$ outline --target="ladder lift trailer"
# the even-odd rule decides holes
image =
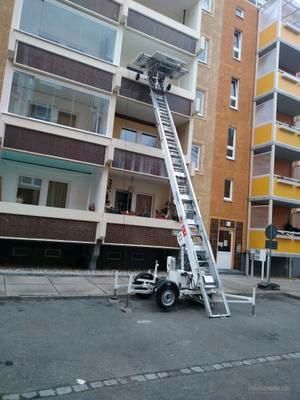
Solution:
[[[181,227],[177,237],[181,250],[180,264],[176,265],[175,257],[167,257],[167,273],[165,277],[158,279],[158,262],[155,266],[154,274],[144,272],[129,276],[128,295],[134,293],[141,297],[155,295],[157,304],[164,310],[170,310],[180,297],[187,297],[203,304],[208,317],[212,318],[229,317],[231,314],[228,303],[231,302],[252,304],[252,313],[254,313],[255,299],[255,289],[252,297],[225,294],[219,275],[210,243],[203,222],[176,129],[168,103],[166,94],[171,88],[170,80],[179,79],[189,72],[184,68],[186,63],[157,52],[151,56],[141,52],[133,63],[137,69],[136,80],[144,79],[148,81],[162,148],[175,206]],[[115,278],[115,291],[122,286],[118,284],[118,272]]]

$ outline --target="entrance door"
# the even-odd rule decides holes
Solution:
[[[220,230],[219,233],[218,243],[217,260],[217,267],[221,269],[231,269],[232,265],[232,243],[233,231],[231,230]]]

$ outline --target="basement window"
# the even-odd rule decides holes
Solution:
[[[30,248],[26,247],[13,247],[12,250],[12,256],[15,257],[26,257],[30,256]]]
[[[54,249],[48,248],[44,250],[44,256],[47,258],[60,258],[62,253],[61,249]]]

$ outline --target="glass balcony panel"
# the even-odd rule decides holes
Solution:
[[[253,159],[253,177],[265,175],[270,174],[271,168],[271,151],[267,153],[259,154],[254,156]]]
[[[94,96],[90,94],[81,92],[65,86],[46,80],[37,78],[33,76],[19,72],[14,72],[9,108],[9,112],[23,116],[58,124],[105,135],[106,133],[107,117],[109,105],[109,97],[105,96]]]
[[[70,7],[65,6],[54,0],[26,0],[23,4],[20,25],[20,29],[24,31],[70,48],[95,57],[106,61],[112,63],[114,62],[116,35],[116,30],[101,22],[83,15]]]

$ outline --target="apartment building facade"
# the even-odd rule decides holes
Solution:
[[[92,1],[88,0],[61,1],[55,0],[14,0],[1,5],[1,16],[6,22],[2,52],[3,70],[0,115],[1,154],[0,159],[1,193],[0,211],[1,265],[57,265],[96,268],[151,268],[157,258],[163,266],[167,255],[179,252],[175,234],[180,230],[172,204],[172,199],[146,79],[135,80],[136,74],[132,69],[133,60],[142,52],[152,54],[156,51],[184,61],[189,74],[179,81],[173,81],[168,99],[187,162],[190,163],[193,128],[191,113],[194,104],[197,73],[197,57],[200,35],[201,9],[200,1],[189,0],[172,2],[117,0]]]
[[[248,248],[265,248],[264,227],[269,224],[274,224],[279,231],[277,239],[279,247],[273,250],[273,271],[290,275],[299,274],[300,238],[299,232],[300,224],[300,127],[299,123],[300,107],[299,73],[300,67],[300,5],[298,1],[273,0],[260,10],[255,99],[255,106],[252,153],[249,219],[249,229]]]
[[[46,0],[11,0],[1,5],[1,48],[0,81],[2,85],[0,104],[0,241],[2,265],[49,265],[88,268],[151,268],[157,258],[164,268],[167,255],[178,255],[176,233],[181,229],[177,221],[147,83],[143,76],[137,82],[133,61],[141,51],[151,55],[156,51],[184,61],[190,74],[174,82],[168,96],[170,106],[217,262],[220,268],[244,268],[246,252],[258,244],[252,241],[252,225],[249,230],[252,207],[258,205],[248,196],[254,182],[250,177],[250,166],[256,152],[255,143],[251,154],[251,144],[258,16],[257,3],[244,0],[192,0],[165,2],[154,0]]]
[[[247,247],[248,196],[250,173],[250,157],[254,85],[258,11],[256,5],[244,0],[226,0],[222,1],[208,2],[209,8],[203,11],[201,28],[202,42],[206,51],[200,53],[198,67],[197,90],[201,98],[205,99],[205,105],[199,114],[195,116],[193,142],[201,148],[203,156],[201,169],[195,173],[194,184],[199,195],[201,209],[205,214],[206,222],[209,227],[210,238],[213,251],[219,268],[226,269],[234,268],[239,269],[244,266]]]

